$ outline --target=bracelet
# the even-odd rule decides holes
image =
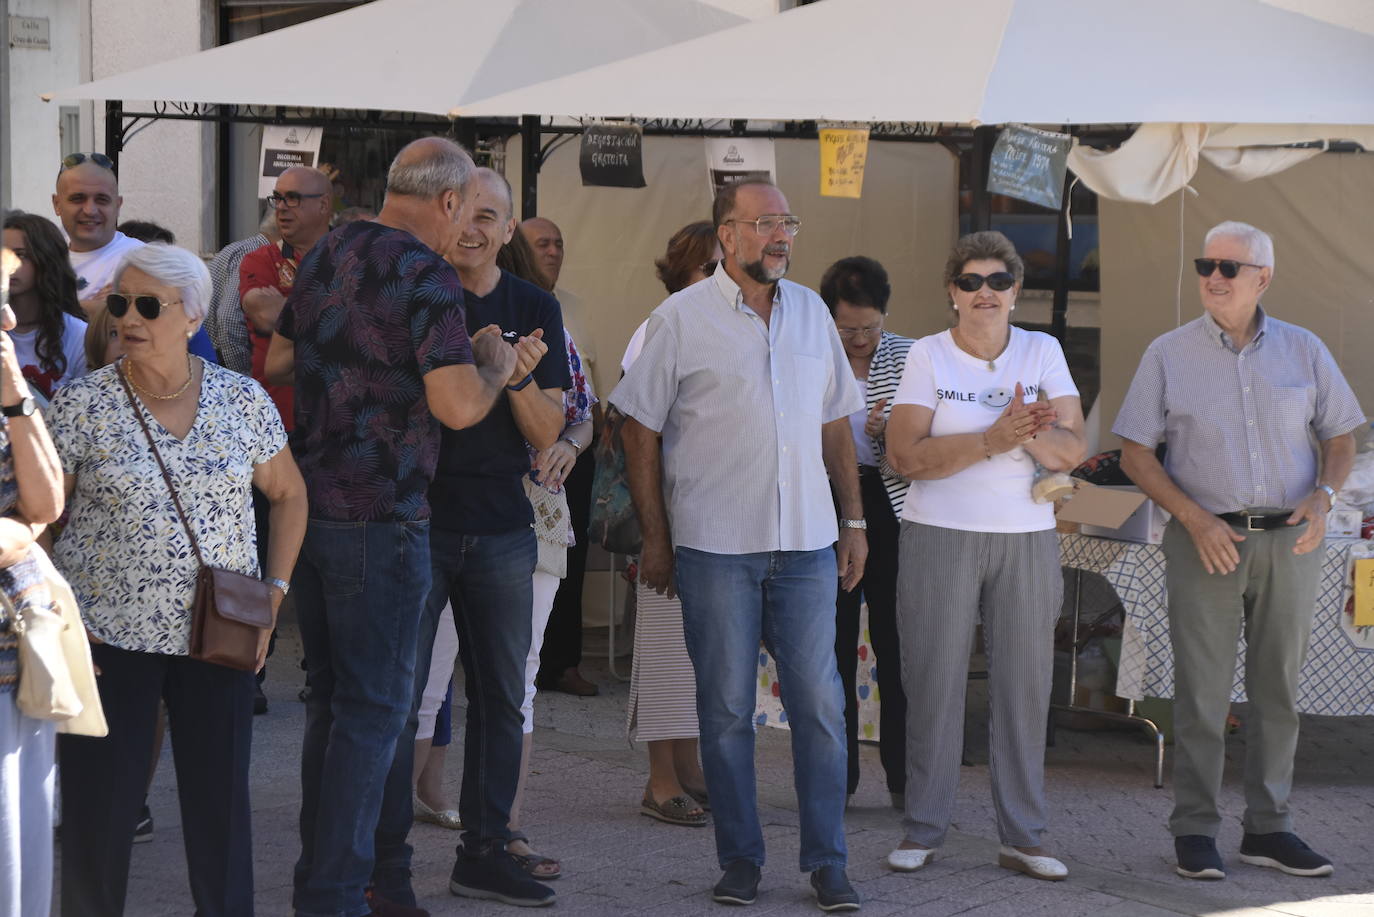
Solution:
[[[271,577],[264,580],[268,585],[278,588],[282,593],[284,598],[290,590],[290,583],[280,578]]]
[[[510,391],[520,391],[530,384],[533,379],[532,373],[525,376],[521,381],[515,384],[509,384],[505,387]]]
[[[565,441],[572,445],[579,456],[583,452],[583,446],[579,441],[573,437],[565,434],[560,439],[560,441]]]
[[[990,461],[993,457],[987,433],[985,430],[982,435],[982,442],[985,453],[985,458]]]
[[[867,529],[866,519],[845,519],[843,518],[838,521],[841,528],[845,528],[863,530]]]

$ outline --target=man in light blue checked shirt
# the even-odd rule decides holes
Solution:
[[[726,871],[712,893],[717,902],[747,905],[755,900],[765,851],[755,798],[754,717],[758,642],[762,639],[775,659],[792,736],[801,829],[800,864],[824,910],[856,910],[860,901],[845,875],[847,856],[843,827],[847,769],[842,690],[834,654],[836,584],[851,590],[862,576],[867,547],[849,415],[863,406],[833,321],[817,293],[782,279],[790,264],[791,245],[800,225],[780,190],[769,183],[745,183],[721,191],[712,214],[724,258],[713,275],[669,297],[648,319],[644,350],[609,399],[630,418],[623,429],[630,485],[643,532],[642,581],[659,592],[680,593],[687,648],[695,670],[703,768],[713,812],[719,864]],[[833,482],[843,519],[838,529],[829,488]]]
[[[1239,633],[1246,635],[1247,728],[1241,861],[1301,876],[1330,876],[1334,866],[1294,834],[1288,803],[1298,731],[1296,697],[1313,618],[1327,512],[1351,468],[1355,449],[1352,431],[1366,422],[1355,397],[1328,350],[1312,332],[1271,317],[1258,303],[1274,276],[1273,242],[1267,234],[1245,223],[1225,222],[1208,231],[1203,257],[1195,260],[1205,315],[1155,340],[1145,353],[1112,431],[1123,439],[1123,468],[1143,491],[1174,516],[1164,532],[1170,628],[1175,660],[1175,806],[1170,820],[1180,876],[1201,879],[1224,879],[1226,869],[1214,843],[1222,821],[1217,802],[1225,758],[1225,728]],[[1154,455],[1160,440],[1168,446],[1163,465]]]

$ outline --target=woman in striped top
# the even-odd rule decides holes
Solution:
[[[708,800],[698,752],[699,727],[695,699],[696,684],[694,670],[686,649],[680,601],[671,594],[661,595],[642,583],[636,583],[636,630],[627,724],[631,738],[648,744],[650,773],[640,808],[641,814],[670,824],[698,827],[708,823],[705,807]],[[703,280],[714,271],[722,253],[711,222],[696,222],[682,228],[670,240],[664,257],[656,262],[657,273],[670,295]],[[636,330],[622,359],[622,369],[627,372],[643,346],[647,321]]]
[[[863,580],[851,591],[838,590],[836,606],[836,657],[845,692],[845,720],[848,751],[847,790],[852,797],[859,783],[857,674],[861,600],[867,603],[870,639],[877,666],[876,677],[880,707],[880,754],[893,806],[902,809],[905,789],[905,733],[906,699],[902,686],[899,644],[895,620],[899,518],[910,483],[888,468],[884,459],[886,422],[912,340],[883,330],[890,290],[886,270],[874,259],[859,256],[840,259],[824,273],[819,291],[831,312],[866,407],[849,417],[856,449],[869,549]]]

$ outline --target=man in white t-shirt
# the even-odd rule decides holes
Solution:
[[[68,238],[71,262],[78,279],[78,294],[84,311],[89,317],[95,308],[103,305],[117,265],[125,252],[145,244],[116,230],[122,201],[112,162],[101,154],[73,153],[63,160],[52,199],[55,212]]]

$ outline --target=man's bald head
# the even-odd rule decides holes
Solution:
[[[294,187],[302,193],[333,195],[333,180],[322,171],[316,168],[304,166],[292,166],[283,171],[278,179],[290,177]]]
[[[475,169],[473,161],[465,149],[454,141],[441,137],[425,137],[408,144],[397,154],[388,171],[386,193],[434,200],[448,190],[460,193]]]
[[[474,171],[472,180],[481,183],[483,187],[495,193],[503,200],[505,207],[503,219],[508,220],[513,219],[514,213],[513,191],[509,182],[504,175],[493,169],[485,167],[478,167]]]
[[[534,251],[538,266],[548,279],[550,288],[557,284],[564,257],[564,240],[558,226],[549,219],[541,217],[532,217],[522,222],[519,227],[526,241]]]
[[[298,250],[307,251],[328,231],[333,211],[333,183],[331,178],[319,169],[295,165],[283,171],[277,178],[274,195],[271,199],[277,228],[282,239]]]
[[[78,165],[63,169],[57,176],[55,193],[52,198],[54,210],[68,236],[72,251],[91,251],[102,247],[112,241],[116,231],[122,199],[119,194],[117,179],[113,171],[88,159]]]

